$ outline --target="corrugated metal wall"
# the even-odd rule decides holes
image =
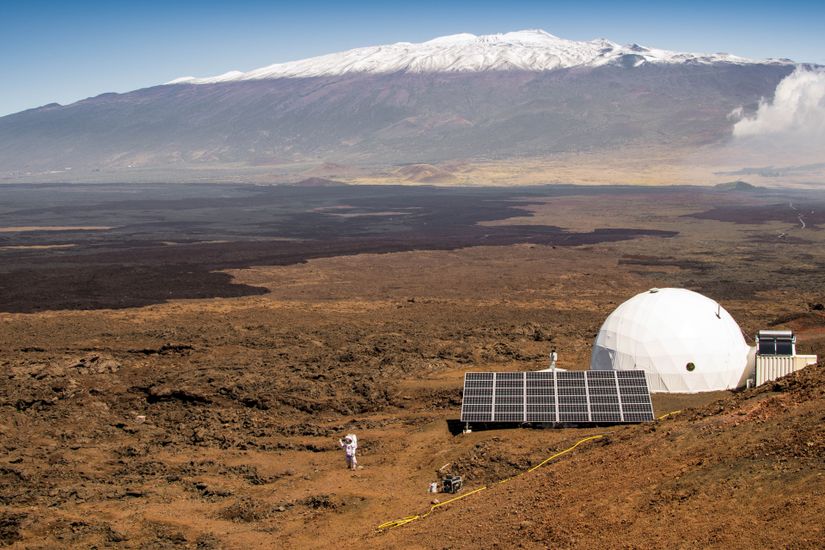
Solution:
[[[809,365],[816,363],[816,356],[799,355],[791,356],[782,356],[756,355],[756,384],[757,386],[797,371]]]

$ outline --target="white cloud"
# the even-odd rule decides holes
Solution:
[[[747,140],[754,138],[759,141],[775,140],[783,149],[791,145],[808,149],[815,148],[825,157],[825,70],[799,68],[780,82],[776,89],[773,101],[763,99],[754,115],[742,117],[741,107],[730,114],[730,118],[738,119],[733,128],[734,138]]]

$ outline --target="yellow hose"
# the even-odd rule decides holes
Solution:
[[[460,500],[469,496],[488,489],[488,486],[483,486],[472,491],[450,499],[446,501],[432,505],[425,514],[408,516],[400,519],[386,522],[377,527],[378,530],[384,530],[402,526],[417,520],[422,519],[428,516],[436,509],[447,504]],[[497,482],[497,484],[504,484],[520,476],[533,471],[543,466],[547,463],[572,451],[585,442],[601,439],[605,435],[596,435],[583,438],[570,447],[552,455],[541,462],[526,470],[508,478],[503,479]],[[677,410],[665,414],[657,418],[657,421],[682,413],[682,410]]]
[[[579,441],[569,448],[559,452],[547,458],[543,461],[524,472],[512,477],[517,477],[526,473],[532,472],[533,470],[537,469],[552,460],[570,452],[583,443],[588,441],[600,439],[604,437],[604,435],[595,435],[583,439]]]
[[[488,486],[483,486],[472,491],[452,498],[443,502],[432,505],[428,511],[422,515],[413,515],[380,524],[377,528],[379,531],[399,527],[420,519],[426,518],[438,508],[465,498],[488,489]],[[586,442],[603,438],[605,435],[596,435],[583,438],[570,447],[552,455],[541,462],[525,471],[499,481],[498,484],[502,484],[539,468],[554,459],[562,456],[572,451],[580,445]]]
[[[682,410],[677,410],[665,414],[657,418],[656,420],[662,420],[673,415],[681,414]]]

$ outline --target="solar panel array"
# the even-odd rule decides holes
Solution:
[[[461,422],[574,423],[632,423],[650,421],[654,419],[653,409],[644,371],[539,371],[535,372],[465,372],[464,390],[461,413]]]

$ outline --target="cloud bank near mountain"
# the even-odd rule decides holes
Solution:
[[[733,134],[735,142],[742,142],[768,153],[804,155],[811,160],[825,160],[825,68],[810,69],[798,68],[778,84],[772,100],[762,98],[755,113],[751,116],[743,116],[742,108],[735,110],[730,116],[740,119],[733,125]]]
[[[692,162],[706,162],[727,168],[713,172],[719,176],[734,177],[747,177],[748,181],[768,185],[800,185],[808,187],[825,187],[825,68],[799,66],[778,83],[772,97],[762,97],[748,114],[743,104],[729,113],[728,118],[732,122],[731,137],[726,145],[699,158],[692,158]]]

